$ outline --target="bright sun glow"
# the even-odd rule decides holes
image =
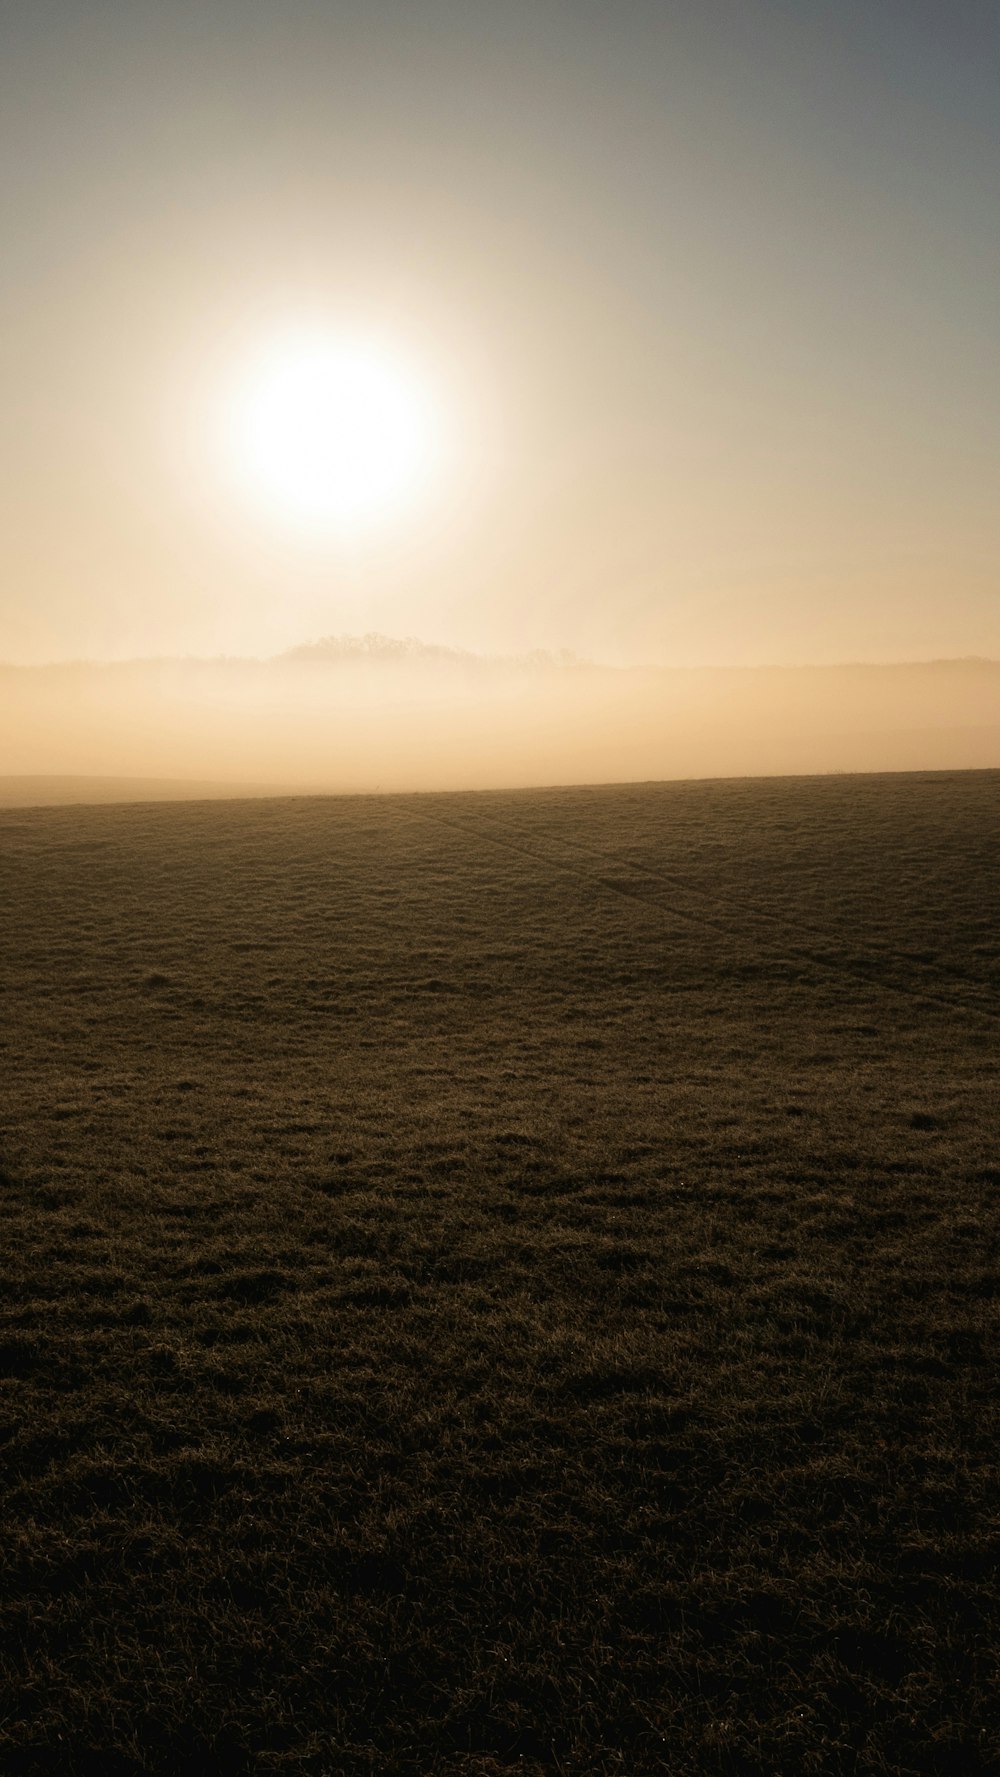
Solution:
[[[320,332],[299,331],[276,340],[245,367],[229,407],[226,452],[245,487],[284,522],[306,532],[352,535],[377,526],[417,500],[438,466],[441,442],[439,417],[428,392],[411,369],[381,345]]]

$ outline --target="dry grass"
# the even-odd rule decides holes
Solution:
[[[0,1333],[5,1675],[0,1762],[9,1773],[617,1773],[984,1773],[996,1768],[998,1484],[996,1379],[1000,774],[704,783],[522,794],[33,810],[0,813],[3,1237],[6,1277]]]

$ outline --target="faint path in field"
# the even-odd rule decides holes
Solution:
[[[480,839],[616,894],[644,904],[683,923],[712,930],[735,941],[748,934],[751,921],[764,923],[768,936],[792,934],[818,940],[831,949],[819,949],[794,941],[785,945],[787,955],[833,973],[863,982],[867,987],[902,996],[909,1000],[962,1013],[995,1025],[1000,1019],[1000,1007],[936,989],[943,984],[939,972],[928,981],[929,966],[884,950],[871,950],[871,969],[837,954],[834,939],[820,928],[789,919],[723,891],[713,896],[714,904],[740,912],[740,927],[704,909],[713,900],[680,874],[621,859],[589,848],[581,842],[561,837],[558,846],[580,855],[598,868],[585,868],[541,845],[535,836],[508,822],[489,817],[466,820],[414,807],[411,811],[423,820],[450,827],[467,838]],[[660,883],[702,905],[683,907],[672,901],[666,907],[662,899],[621,874],[607,875],[608,869]],[[922,970],[924,977],[919,986],[875,972],[888,966],[909,974]],[[990,984],[980,981],[973,983],[990,994]]]

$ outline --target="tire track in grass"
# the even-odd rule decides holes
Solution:
[[[927,1002],[972,1011],[993,1021],[1000,1017],[1000,1009],[978,998],[964,999],[948,993],[935,994],[934,986],[944,987],[954,981],[956,986],[981,990],[984,995],[992,997],[990,984],[975,976],[943,976],[941,972],[884,949],[873,949],[870,954],[872,963],[877,966],[889,966],[906,971],[917,968],[932,976],[921,989],[898,982],[889,982],[870,975],[864,967],[854,967],[825,953],[799,948],[793,953],[818,964],[917,998],[926,998]],[[680,891],[696,901],[708,900],[707,896],[681,874],[620,858],[593,849],[574,839],[562,838],[559,843],[598,864],[644,876]],[[717,904],[731,907],[776,927],[781,934],[789,932],[833,944],[829,932],[802,920],[786,919],[755,902],[742,900],[722,890],[714,897]],[[528,840],[535,837],[520,827],[515,830]],[[718,926],[729,934],[735,935],[734,927]],[[610,888],[617,885],[602,878]]]
[[[641,886],[589,869],[541,848],[534,836],[495,820],[463,821],[434,811],[411,809],[416,818],[452,828],[467,838],[479,839],[616,894],[653,908],[661,917],[668,915],[683,923],[713,931],[738,942],[742,934],[736,926],[699,908],[665,907],[661,898],[645,891]],[[994,1026],[1000,1019],[1000,1008],[937,991],[927,983],[917,987],[883,976],[804,944],[793,942],[786,945],[787,958],[807,962],[830,973],[858,980],[868,987],[924,1005],[962,1014]],[[596,853],[575,841],[559,842],[596,863],[643,875],[676,889],[697,901],[706,899],[682,877]],[[718,897],[752,917],[777,928],[779,937],[789,931],[834,942],[821,929],[788,921],[750,903],[737,902],[735,897]],[[927,966],[905,961],[889,952],[873,953],[873,965],[909,969]]]
[[[914,969],[923,970],[929,1002],[937,1003],[933,990],[935,986],[946,987],[952,984],[980,991],[985,998],[961,999],[946,993],[938,995],[941,1004],[958,1005],[994,1020],[1000,1017],[990,982],[969,974],[955,976],[884,949],[873,948],[870,953],[873,964],[893,966],[906,972]],[[560,844],[600,865],[633,872],[680,891],[696,902],[710,900],[708,895],[680,873],[625,859],[593,849],[574,839],[561,837]],[[723,890],[712,897],[717,905],[732,908],[777,927],[779,933],[795,933],[823,943],[833,943],[829,933],[821,927],[800,919],[785,918],[756,902],[745,900]],[[814,955],[810,959],[855,975],[864,980],[872,979],[863,968],[852,969],[851,965],[827,956]],[[900,992],[919,997],[922,991],[903,984],[888,983]],[[536,836],[521,827],[511,828],[527,840]],[[497,823],[493,824],[510,827],[511,823]],[[811,955],[800,950],[797,955]]]

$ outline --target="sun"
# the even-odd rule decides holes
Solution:
[[[316,329],[297,328],[266,341],[241,369],[226,409],[226,455],[246,494],[265,507],[270,517],[305,533],[353,536],[385,524],[416,503],[439,467],[442,439],[441,418],[426,382],[391,347],[378,341]]]

